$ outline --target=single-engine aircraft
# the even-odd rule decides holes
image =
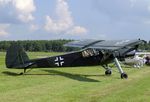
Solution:
[[[139,44],[140,44],[145,41],[138,39],[140,40],[107,40],[109,41],[101,40],[85,40],[69,42],[70,43],[65,44],[65,46],[72,47],[77,47],[81,48],[81,50],[68,53],[56,56],[46,57],[48,58],[29,59],[29,58],[23,48],[19,44],[15,43],[10,46],[7,51],[6,56],[6,64],[7,68],[18,69],[24,69],[24,72],[20,73],[22,74],[26,73],[26,70],[32,68],[45,68],[68,67],[87,66],[91,66],[100,65],[105,68],[106,71],[105,72],[106,75],[111,75],[112,73],[112,71],[108,65],[109,63],[114,62],[121,75],[121,78],[128,78],[128,76],[123,70],[120,65],[119,60],[121,60],[127,57],[134,56],[135,52],[136,49],[137,51]]]

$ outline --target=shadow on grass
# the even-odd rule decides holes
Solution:
[[[21,74],[12,72],[6,71],[5,71],[1,73],[3,73],[3,74],[11,76],[21,76],[19,75]]]
[[[99,80],[91,79],[92,78],[87,78],[87,76],[100,76],[98,75],[85,75],[77,74],[73,74],[65,72],[58,71],[54,70],[43,70],[50,73],[53,75],[58,75],[62,76],[75,80],[89,82],[101,82]]]
[[[3,74],[11,76],[15,76],[28,75],[36,75],[34,76],[40,75],[38,76],[45,75],[53,75],[51,74],[37,74],[25,73],[24,74],[12,72],[6,71],[2,72]]]
[[[38,76],[43,75],[57,75],[62,76],[75,80],[89,82],[101,82],[99,80],[91,79],[92,78],[88,78],[86,77],[95,76],[101,76],[105,77],[105,75],[89,75],[77,74],[73,74],[65,72],[58,71],[54,70],[43,70],[41,71],[49,72],[49,74],[34,74],[26,73],[22,75],[40,75]],[[11,76],[20,76],[20,73],[16,73],[7,71],[2,72],[3,74]]]

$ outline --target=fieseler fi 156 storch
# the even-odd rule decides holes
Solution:
[[[140,44],[144,42],[143,40],[98,40],[84,40],[80,41],[75,41],[65,44],[65,46],[73,47],[77,47],[81,48],[81,50],[68,53],[56,56],[51,56],[46,58],[30,59],[29,58],[24,50],[20,45],[15,43],[10,46],[7,51],[6,56],[6,64],[7,68],[25,69],[24,70],[23,74],[25,73],[27,69],[34,68],[53,68],[60,67],[58,68],[64,67],[68,67],[89,66],[93,66],[100,65],[104,67],[106,69],[105,74],[107,75],[111,75],[112,73],[112,71],[108,64],[114,62],[121,75],[121,78],[128,78],[128,76],[123,70],[120,65],[119,60],[121,60],[127,57],[134,56],[135,52],[138,48]]]

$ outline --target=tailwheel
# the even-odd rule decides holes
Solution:
[[[24,72],[22,72],[18,75],[22,75],[26,73],[27,68],[24,68]]]
[[[25,73],[22,72],[20,73],[19,74],[19,75],[23,75]]]
[[[123,79],[127,79],[128,77],[129,76],[125,73],[121,73],[121,78]]]
[[[112,73],[112,71],[110,70],[106,70],[105,73],[105,75],[111,75]]]

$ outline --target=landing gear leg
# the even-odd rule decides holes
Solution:
[[[106,71],[105,70],[105,75],[110,76],[112,73],[111,67],[110,69],[108,66],[109,65],[103,65],[103,67]]]
[[[116,66],[118,69],[121,75],[121,78],[124,79],[124,78],[127,79],[128,77],[128,75],[123,71],[119,62],[117,58],[115,58],[114,61],[116,65]]]

